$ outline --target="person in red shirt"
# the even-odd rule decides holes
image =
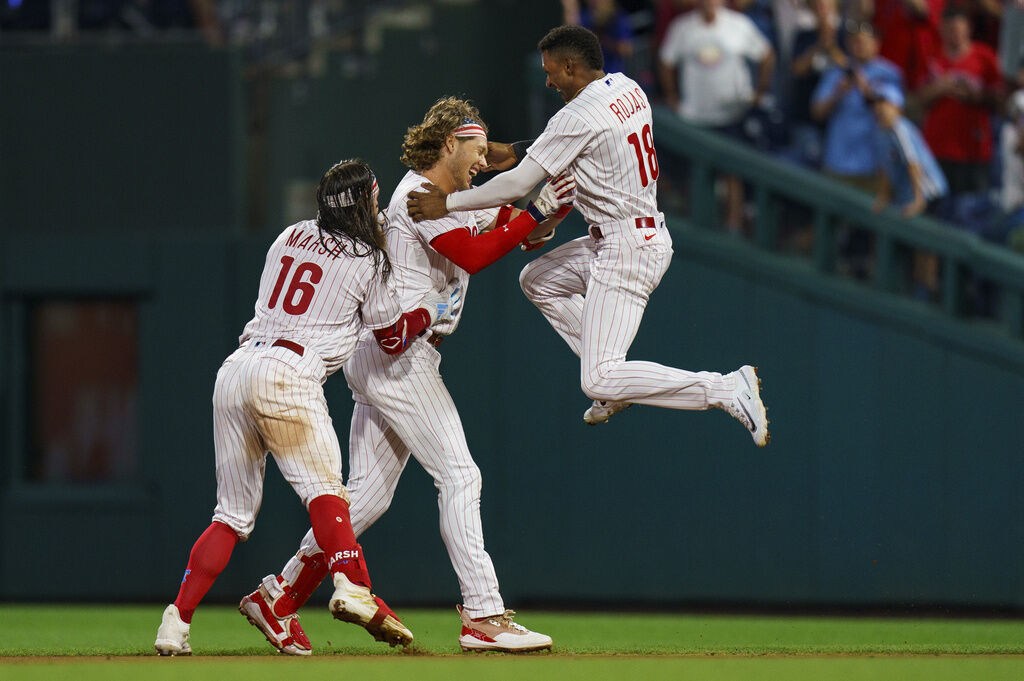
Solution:
[[[987,45],[971,41],[969,17],[961,8],[951,7],[944,13],[941,32],[942,48],[929,62],[929,79],[918,93],[922,106],[927,112],[924,120],[923,133],[928,145],[933,151],[949,183],[952,194],[984,191],[988,186],[988,173],[993,149],[991,115],[998,106],[1003,83],[996,55]]]
[[[939,26],[947,0],[875,0],[874,25],[882,37],[879,55],[900,67],[904,74],[908,88],[917,89],[928,76],[928,60],[940,50]]]

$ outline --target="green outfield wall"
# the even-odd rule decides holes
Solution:
[[[1024,381],[1021,357],[949,340],[946,318],[917,313],[889,295],[814,274],[782,258],[672,219],[677,256],[651,303],[631,355],[691,369],[729,370],[745,362],[760,365],[774,438],[766,449],[756,449],[741,426],[722,412],[694,413],[635,407],[602,427],[586,427],[575,359],[518,290],[517,271],[530,258],[517,252],[474,278],[461,328],[442,347],[444,375],[461,413],[471,447],[484,475],[483,514],[488,544],[508,603],[558,601],[741,602],[812,604],[939,603],[1021,607],[1022,452],[1016,416]],[[215,500],[210,402],[215,371],[249,317],[267,238],[118,238],[6,238],[2,249],[3,491],[0,501],[0,596],[6,599],[171,599],[194,537],[207,525]],[[133,479],[105,485],[40,485],[25,481],[26,429],[24,316],[33,300],[87,294],[136,300],[140,309],[139,462]],[[380,591],[398,603],[455,601],[459,592],[440,540],[434,489],[418,464],[411,464],[390,512],[362,538]],[[241,546],[211,596],[233,599],[284,562],[307,527],[301,506],[271,465],[263,508],[252,540]],[[340,374],[326,384],[336,428],[345,442],[352,401]]]

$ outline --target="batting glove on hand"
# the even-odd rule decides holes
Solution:
[[[571,207],[575,199],[576,183],[574,176],[569,172],[547,182],[536,199],[528,206],[528,210],[538,222],[542,222],[556,214],[566,207]]]
[[[426,309],[431,319],[431,326],[437,323],[452,321],[460,313],[463,294],[461,283],[457,280],[453,280],[443,291],[427,293],[420,306]]]

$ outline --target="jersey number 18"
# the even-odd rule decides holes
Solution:
[[[653,135],[649,124],[645,124],[642,130],[642,146],[640,136],[634,132],[627,137],[627,141],[634,149],[638,164],[642,187],[647,187],[650,182],[657,180],[659,173],[657,157],[653,142]]]
[[[302,315],[308,310],[315,292],[314,285],[320,282],[323,274],[322,268],[314,263],[304,262],[298,265],[295,270],[284,296],[282,308],[285,312],[291,315]],[[286,279],[295,261],[292,256],[284,256],[281,260],[282,268],[275,285],[268,304],[268,309],[273,309],[277,304]],[[302,280],[308,272],[309,276],[308,281]]]

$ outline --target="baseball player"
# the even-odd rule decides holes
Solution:
[[[332,573],[335,589],[329,607],[335,618],[364,626],[377,640],[406,645],[414,637],[381,599],[373,595],[366,565],[350,521],[349,496],[340,479],[340,450],[321,384],[352,355],[361,330],[369,329],[384,354],[395,355],[409,348],[409,340],[435,322],[452,319],[461,297],[456,285],[420,298],[403,315],[400,298],[390,280],[392,267],[378,222],[377,185],[369,166],[352,159],[335,165],[323,177],[317,190],[318,217],[286,228],[268,250],[253,319],[245,326],[238,349],[225,360],[218,373],[213,397],[217,485],[217,505],[210,525],[193,546],[176,601],[165,609],[154,647],[160,655],[190,654],[190,625],[194,611],[228,561],[237,542],[248,539],[261,503],[267,452],[273,455],[280,471],[308,508],[313,534],[325,550],[324,569]]]
[[[581,387],[594,404],[583,414],[586,424],[603,423],[616,413],[634,403],[689,410],[723,409],[743,423],[759,447],[769,442],[768,423],[755,367],[745,366],[731,373],[692,372],[641,361],[626,361],[626,354],[636,334],[649,297],[668,268],[672,255],[671,237],[656,203],[658,161],[654,146],[650,103],[640,86],[621,73],[605,74],[598,37],[580,26],[562,26],[551,30],[538,44],[548,86],[558,90],[567,104],[551,118],[517,167],[472,190],[451,192],[435,185],[409,195],[408,212],[415,221],[437,219],[449,213],[500,205],[522,197],[544,178],[570,171],[578,183],[576,205],[590,226],[588,235],[569,242],[530,263],[519,276],[523,290],[581,361]]]
[[[463,624],[459,641],[464,650],[528,651],[551,647],[551,638],[518,625],[504,605],[491,559],[485,550],[480,513],[481,474],[469,451],[460,417],[439,373],[439,342],[456,328],[461,317],[461,308],[455,318],[432,327],[432,336],[414,342],[402,356],[387,355],[364,333],[344,371],[356,402],[350,434],[350,473],[348,484],[354,533],[358,536],[387,510],[411,453],[433,478],[438,489],[441,533],[460,584],[464,604],[458,608]],[[410,128],[403,143],[403,162],[411,168],[390,199],[389,214],[396,216],[385,233],[402,304],[431,295],[454,279],[465,293],[470,275],[499,259],[534,232],[547,233],[571,210],[573,179],[567,176],[550,183],[526,212],[512,209],[455,212],[442,219],[413,223],[405,209],[407,194],[427,180],[450,191],[470,188],[471,179],[486,165],[487,130],[477,110],[464,100],[446,97],[433,105],[420,125]],[[307,639],[288,634],[300,630],[295,612],[307,600],[327,571],[316,533],[307,533],[298,551],[278,576],[268,575],[257,590],[242,599],[242,613],[259,613],[249,618],[282,653],[302,655],[311,653]]]

